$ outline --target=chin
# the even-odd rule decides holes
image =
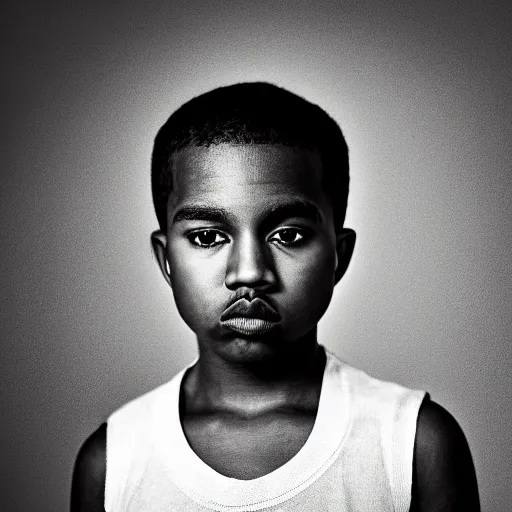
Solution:
[[[273,363],[293,357],[295,351],[309,339],[316,340],[316,326],[305,333],[286,333],[281,325],[263,334],[245,335],[217,326],[203,336],[197,336],[200,351],[214,353],[219,357],[233,364],[247,365],[265,363]]]
[[[218,347],[219,351],[223,358],[233,363],[246,364],[263,362],[274,359],[279,352],[277,343],[267,339],[261,339],[236,336],[229,340],[225,340],[219,343]]]

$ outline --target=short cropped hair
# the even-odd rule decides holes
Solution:
[[[209,146],[223,143],[240,144],[275,144],[317,151],[321,157],[323,186],[332,204],[335,230],[343,228],[348,198],[349,171],[348,147],[339,125],[320,107],[289,91],[269,83],[254,82],[236,84],[215,89],[191,99],[174,112],[157,133],[154,144],[151,167],[152,194],[156,214],[161,230],[165,233],[167,229],[167,204],[173,189],[173,155],[181,149],[190,146]]]

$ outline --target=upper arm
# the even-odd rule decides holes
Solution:
[[[104,423],[86,440],[80,449],[77,456],[73,472],[71,496],[71,512],[104,512],[104,499],[106,468],[106,423]]]
[[[414,448],[413,477],[411,512],[480,512],[480,507],[475,470],[467,441],[460,427],[454,418],[441,406],[429,400],[425,400],[419,411],[415,444]]]

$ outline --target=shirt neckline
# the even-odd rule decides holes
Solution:
[[[182,428],[179,415],[179,401],[181,386],[185,372],[197,362],[197,358],[179,373],[168,383],[156,404],[153,413],[153,436],[156,452],[164,464],[170,477],[181,490],[192,499],[202,505],[213,510],[224,511],[254,511],[280,503],[299,493],[323,474],[334,461],[341,448],[349,424],[350,408],[349,393],[341,374],[343,363],[325,348],[326,357],[318,408],[313,428],[305,443],[295,455],[279,468],[263,476],[249,480],[241,480],[225,476],[216,471],[199,458],[189,445]]]

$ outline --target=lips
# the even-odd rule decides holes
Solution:
[[[256,298],[250,301],[243,298],[237,301],[224,311],[220,319],[222,321],[226,321],[237,317],[241,317],[249,319],[257,319],[266,320],[272,322],[278,322],[281,318],[278,312],[262,299]]]
[[[262,299],[256,298],[250,301],[244,298],[241,298],[224,311],[220,319],[222,325],[235,332],[240,334],[249,336],[254,335],[262,335],[268,332],[274,328],[281,318],[278,312]]]

